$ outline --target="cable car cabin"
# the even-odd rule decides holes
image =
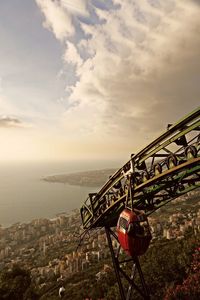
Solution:
[[[147,217],[143,212],[136,210],[133,211],[129,209],[124,209],[120,215],[118,221],[117,225],[117,229],[118,239],[122,248],[126,251],[126,253],[132,257],[137,256],[143,255],[147,250],[149,246],[150,242],[152,238],[150,231],[150,228],[148,222]]]

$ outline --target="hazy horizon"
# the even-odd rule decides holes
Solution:
[[[4,163],[4,165],[1,164],[0,173],[0,225],[6,227],[17,222],[29,222],[34,219],[39,218],[51,218],[62,212],[69,212],[73,209],[80,208],[82,204],[86,199],[89,192],[97,191],[97,188],[77,186],[72,186],[67,184],[57,183],[50,183],[40,180],[44,177],[49,175],[73,173],[74,172],[92,170],[110,167],[119,167],[119,165],[115,165],[115,162],[96,163],[92,162],[77,162],[76,164],[71,162],[59,162],[55,161],[50,163],[45,162],[31,163],[26,162],[24,163],[10,164]]]

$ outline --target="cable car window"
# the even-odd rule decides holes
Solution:
[[[136,236],[144,236],[144,230],[143,226],[139,223],[135,223],[134,225],[135,229],[135,232]]]
[[[128,222],[125,218],[121,217],[120,218],[119,223],[119,227],[124,228],[122,229],[127,229],[127,226]]]

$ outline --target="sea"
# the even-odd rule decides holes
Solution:
[[[58,161],[40,162],[0,162],[0,225],[4,228],[18,222],[23,223],[27,223],[36,218],[54,218],[57,214],[64,213],[69,213],[75,209],[79,209],[86,199],[89,192],[97,192],[100,187],[88,187],[78,186],[60,183],[50,183],[42,180],[43,177],[50,175],[64,174],[77,172],[81,171],[96,170],[108,168],[115,168],[120,166],[118,161]]]

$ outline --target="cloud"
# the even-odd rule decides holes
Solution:
[[[83,62],[83,61],[78,52],[77,49],[74,44],[68,41],[66,42],[66,46],[67,48],[66,49],[63,57],[64,61],[70,64],[72,64],[76,66],[77,67],[81,67],[81,66]]]
[[[66,90],[71,93],[67,101],[71,104],[63,116],[63,122],[66,132],[72,132],[77,135],[96,140],[102,138],[107,141],[122,139],[131,145],[139,144],[145,136],[153,137],[168,123],[174,122],[184,114],[189,112],[199,104],[200,92],[199,78],[200,74],[200,63],[199,59],[200,47],[200,6],[194,1],[165,0],[167,1],[151,0],[132,1],[126,0],[112,0],[113,5],[108,9],[96,7],[93,1],[89,4],[90,17],[86,20],[80,19],[76,20],[84,34],[78,39],[66,41],[65,46],[64,62],[74,65],[77,78],[75,83],[66,82]],[[68,10],[72,19],[75,12]],[[68,0],[69,4],[74,2]],[[134,135],[134,139],[130,138]]]
[[[169,1],[156,6],[147,1],[121,1],[121,6],[118,10],[104,12],[106,19],[106,23],[93,26],[82,24],[82,27],[86,34],[90,34],[91,38],[77,45],[77,49],[84,46],[91,53],[95,53],[82,64],[77,65],[77,71],[80,79],[72,89],[71,101],[79,99],[80,103],[74,112],[74,116],[85,108],[86,115],[88,104],[95,114],[99,114],[91,129],[100,125],[99,118],[102,122],[100,130],[112,133],[113,128],[123,135],[129,136],[133,132],[138,129],[142,132],[159,130],[162,123],[186,112],[196,106],[200,92],[199,86],[196,79],[200,71],[198,56],[200,48],[199,24],[199,9],[192,3],[173,1]],[[86,124],[91,128],[90,120]],[[87,119],[87,115],[82,118]]]
[[[73,36],[76,30],[75,25],[75,16],[88,16],[87,4],[87,0],[72,0],[74,1],[66,0],[35,0],[45,18],[45,20],[43,24],[45,28],[47,28],[52,31],[57,39],[62,41],[68,37]]]
[[[59,1],[55,0],[56,1],[50,0],[36,0],[36,2],[40,8],[45,17],[45,20],[43,24],[46,28],[50,29],[55,35],[55,36],[58,40],[62,40],[68,36],[73,35],[75,31],[72,20],[72,17],[67,10],[63,7]]]
[[[60,0],[61,5],[66,8],[66,9],[74,14],[75,14],[83,16],[88,16],[88,7],[87,7],[90,1],[84,0],[72,0],[74,1],[68,0]]]
[[[25,128],[30,127],[30,125],[25,123],[26,122],[23,122],[17,118],[8,116],[0,116],[0,128]]]

